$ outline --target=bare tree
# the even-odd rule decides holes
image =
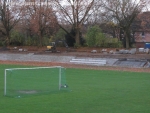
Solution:
[[[0,24],[1,24],[0,28],[0,32],[2,32],[5,36],[5,46],[9,45],[10,43],[10,33],[11,31],[19,21],[20,19],[20,14],[21,10],[22,9],[18,10],[14,7],[9,5],[8,3],[7,5],[7,0],[1,0],[0,3],[1,1],[0,6]]]
[[[123,34],[126,41],[126,48],[129,48],[130,38],[131,34],[130,36],[130,32],[131,24],[132,24],[134,20],[137,16],[142,10],[145,6],[145,0],[105,0],[107,1],[101,0],[101,4],[102,2],[104,9],[105,7],[106,14],[108,11],[111,15],[111,19],[112,19],[114,23],[118,24],[120,28],[121,29],[123,30]]]
[[[54,13],[53,14],[53,10],[48,0],[44,1],[46,0],[39,0],[40,1],[35,0],[31,0],[32,4],[33,5],[25,6],[25,9],[22,14],[24,19],[25,20],[23,20],[26,26],[26,30],[30,31],[33,34],[37,35],[38,39],[37,40],[39,46],[43,46],[43,39],[44,35],[50,33],[51,30],[51,33],[56,31],[53,29],[55,29],[57,25],[56,22],[57,24],[57,19]],[[42,2],[46,3],[47,2],[47,4],[43,4]],[[39,4],[35,3],[38,2]]]
[[[57,11],[58,16],[57,14],[58,18],[59,16],[59,23],[60,27],[64,30],[69,34],[69,31],[61,25],[66,24],[71,25],[72,29],[75,33],[75,35],[74,36],[70,34],[70,36],[74,38],[76,42],[77,45],[80,45],[80,35],[81,29],[83,25],[84,22],[90,17],[94,10],[92,10],[93,6],[95,5],[97,1],[95,0],[64,0],[62,1],[58,0],[54,0],[55,2],[54,1]],[[65,5],[64,3],[65,1]]]
[[[145,12],[150,11],[150,0],[145,0],[146,4],[146,7],[145,5],[144,10]]]

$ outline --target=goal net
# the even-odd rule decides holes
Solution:
[[[68,86],[66,82],[65,73],[65,68],[64,68],[60,66],[55,66],[53,67],[40,67],[22,68],[17,68],[5,69],[4,82],[4,95],[7,96],[19,97],[27,95],[35,94],[59,92],[62,90],[67,90],[68,88]]]

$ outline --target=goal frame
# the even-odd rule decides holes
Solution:
[[[26,70],[34,69],[38,69],[51,68],[59,68],[59,73],[58,77],[59,75],[58,86],[59,91],[61,88],[61,76],[62,68],[65,68],[61,66],[51,66],[49,67],[37,67],[23,68],[9,68],[4,70],[4,96],[6,96],[7,92],[7,71],[14,70],[23,70],[28,69]]]

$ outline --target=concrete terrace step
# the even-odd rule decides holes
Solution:
[[[119,60],[115,62],[114,65],[115,66],[119,66],[123,67],[121,66],[126,67],[131,67],[138,68],[145,67],[145,66],[148,62],[147,61],[135,60]]]
[[[74,59],[70,60],[71,63],[84,64],[90,64],[101,65],[105,65],[106,64],[106,60],[102,60],[88,59]]]

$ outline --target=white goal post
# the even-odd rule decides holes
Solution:
[[[9,95],[19,95],[18,92],[21,93],[19,92],[23,93],[23,90],[26,94],[30,94],[30,92],[38,92],[34,90],[36,90],[40,91],[44,90],[46,92],[48,90],[60,90],[65,87],[66,88],[66,81],[64,76],[65,76],[64,72],[65,68],[60,66],[53,66],[49,67],[39,67],[21,68],[15,68],[5,69],[4,76],[4,96]],[[15,93],[13,92],[17,92],[17,94]],[[53,88],[54,86],[56,88]],[[51,87],[52,85],[53,87]]]

